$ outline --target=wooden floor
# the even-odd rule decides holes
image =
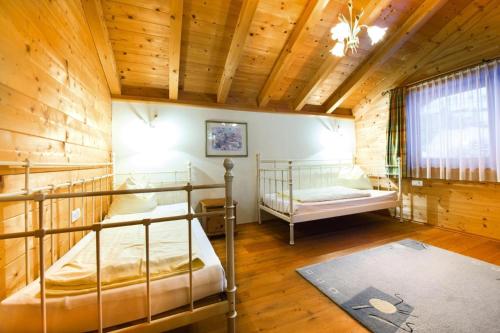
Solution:
[[[260,225],[253,223],[239,226],[236,242],[236,258],[238,294],[237,310],[238,314],[237,324],[239,332],[282,332],[286,333],[313,332],[368,332],[364,328],[295,272],[296,268],[326,260],[371,247],[406,238],[412,238],[439,247],[496,264],[500,264],[500,242],[476,236],[406,222],[401,224],[389,218],[372,214],[363,214],[329,220],[296,225],[296,244],[292,246],[288,245],[288,226],[282,221],[270,221]],[[225,332],[225,318],[221,316],[200,323],[192,327],[179,329],[174,332],[206,333]],[[223,238],[212,241],[219,255],[223,260],[224,244]]]

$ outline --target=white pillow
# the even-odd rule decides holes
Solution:
[[[141,213],[151,211],[157,207],[156,193],[136,193],[138,194],[114,195],[112,202],[107,215],[112,216],[126,214]],[[119,186],[117,190],[125,190],[146,188],[147,186],[139,183],[132,178],[128,178],[123,184]]]
[[[372,185],[369,178],[363,171],[359,166],[356,165],[352,167],[348,167],[340,169],[337,179],[335,181],[335,185],[348,187],[351,188],[363,190],[369,190],[373,189]]]

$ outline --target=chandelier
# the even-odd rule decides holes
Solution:
[[[350,49],[352,53],[356,53],[359,46],[359,39],[358,34],[361,32],[362,28],[365,28],[371,40],[371,44],[373,45],[380,41],[384,36],[387,29],[376,26],[359,25],[359,21],[363,14],[363,10],[353,19],[353,13],[352,15],[353,7],[352,0],[348,0],[348,5],[350,18],[349,22],[341,12],[339,15],[339,22],[330,30],[332,39],[338,41],[330,51],[331,54],[338,57],[343,57],[347,52]]]

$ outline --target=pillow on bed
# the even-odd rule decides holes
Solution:
[[[372,185],[369,178],[359,166],[355,166],[347,168],[342,168],[339,172],[337,177],[335,181],[335,185],[348,187],[351,188],[363,190],[369,190],[373,189]]]
[[[155,193],[136,193],[138,194],[115,195],[113,198],[112,203],[109,209],[108,214],[110,217],[115,215],[139,213],[151,211],[157,207],[157,202]],[[119,190],[124,190],[146,188],[147,186],[138,182],[132,178],[128,178],[125,182],[116,189]]]

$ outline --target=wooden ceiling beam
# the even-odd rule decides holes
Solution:
[[[288,108],[277,106],[269,106],[261,108],[256,105],[242,104],[219,103],[215,102],[216,96],[208,96],[204,94],[191,93],[181,92],[182,95],[186,94],[186,96],[182,96],[178,99],[175,100],[163,97],[143,96],[128,95],[127,93],[120,95],[112,95],[112,101],[126,101],[150,103],[154,103],[169,104],[187,106],[198,108],[223,110],[256,112],[278,114],[317,116],[327,116],[342,119],[355,119],[350,109],[342,109],[341,112],[336,112],[331,114],[327,114],[323,112],[304,111],[300,112],[296,112]]]
[[[90,30],[105,77],[111,94],[121,94],[121,86],[113,51],[105,21],[101,1],[99,0],[82,0],[82,5],[85,15],[86,20]]]
[[[168,54],[169,58],[168,62],[169,72],[169,98],[174,100],[178,98],[179,84],[180,61],[181,49],[182,27],[183,5],[183,0],[170,0],[170,35],[168,49]]]
[[[300,17],[295,27],[290,35],[281,51],[279,56],[274,65],[257,99],[259,107],[266,106],[271,99],[277,85],[281,80],[291,64],[293,60],[293,55],[303,37],[320,19],[324,9],[328,4],[330,0],[312,0],[307,2],[307,4]]]
[[[377,48],[330,96],[323,105],[327,113],[331,113],[343,103],[379,66],[387,60],[427,22],[448,0],[424,0],[421,4],[410,16],[398,30],[393,33],[389,33],[388,39],[380,45]]]
[[[295,98],[292,103],[293,110],[299,111],[304,107],[311,96],[322,84],[329,76],[340,61],[340,58],[328,55],[324,62]],[[364,14],[361,20],[361,24],[371,25],[378,19],[383,9],[390,5],[391,0],[371,0],[364,9]]]
[[[378,97],[383,91],[415,81],[423,78],[415,75],[433,59],[438,59],[440,54],[444,54],[460,37],[463,33],[467,33],[484,19],[484,14],[495,10],[497,3],[493,0],[488,3],[481,6],[474,2],[467,3],[454,18],[450,20],[441,28],[434,35],[431,40],[421,46],[417,52],[400,67],[390,72],[390,74],[384,77],[383,81],[378,84],[376,88],[368,93],[365,99],[370,101]],[[479,57],[471,63],[475,63],[482,59]],[[442,70],[448,70],[452,68],[445,68]]]
[[[229,93],[233,78],[238,67],[243,51],[246,39],[258,4],[258,0],[244,0],[241,7],[238,19],[228,52],[225,62],[223,72],[219,83],[217,95],[217,103],[225,103]]]

